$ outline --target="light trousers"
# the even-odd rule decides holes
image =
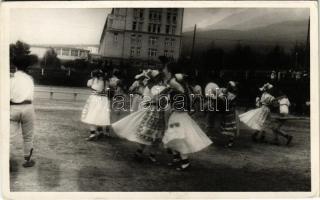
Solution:
[[[24,156],[26,157],[30,155],[30,151],[33,147],[34,124],[35,119],[35,115],[34,106],[31,104],[25,104],[23,105],[11,105],[10,108],[10,134],[13,135],[17,134],[20,130],[20,126],[21,127],[22,134],[23,140]]]

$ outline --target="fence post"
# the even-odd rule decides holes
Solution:
[[[53,99],[53,94],[52,87],[50,87],[50,99]]]

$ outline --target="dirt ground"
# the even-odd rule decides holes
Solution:
[[[21,135],[15,135],[11,137],[10,166],[11,164],[10,181],[11,191],[62,191],[66,192],[79,191],[310,191],[311,186],[310,171],[310,132],[309,119],[292,121],[287,123],[284,129],[294,136],[291,146],[253,143],[250,138],[250,131],[242,129],[234,147],[230,149],[214,144],[205,150],[191,156],[192,165],[189,171],[179,172],[166,166],[169,158],[164,150],[159,150],[158,155],[160,162],[157,166],[146,161],[141,163],[133,161],[132,156],[137,146],[133,143],[113,137],[94,142],[84,141],[89,133],[86,125],[80,122],[80,113],[84,102],[78,102],[55,100],[39,100],[35,102],[36,110],[35,153],[36,166],[32,168],[23,168],[22,145]],[[195,119],[205,129],[205,118],[199,114]],[[123,116],[113,114],[114,121]]]

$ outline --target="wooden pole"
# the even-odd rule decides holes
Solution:
[[[194,51],[195,43],[196,31],[197,27],[196,29],[196,23],[194,27],[193,41],[192,45],[191,58],[192,63],[193,63],[194,57]]]

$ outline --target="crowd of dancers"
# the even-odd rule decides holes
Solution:
[[[161,70],[147,69],[136,75],[135,80],[129,89],[129,95],[124,94],[120,86],[120,80],[115,74],[110,78],[106,78],[105,74],[100,70],[93,71],[87,85],[92,91],[82,111],[81,121],[89,125],[90,133],[87,140],[96,140],[112,132],[119,137],[138,144],[134,157],[138,162],[146,158],[152,162],[157,163],[156,150],[163,146],[172,157],[172,161],[168,164],[174,166],[175,170],[183,171],[190,167],[189,155],[207,148],[216,140],[215,136],[222,135],[227,139],[225,146],[229,148],[233,146],[236,138],[239,134],[240,123],[255,131],[252,136],[252,140],[256,142],[264,142],[267,127],[275,134],[271,143],[279,145],[279,136],[285,137],[287,146],[291,143],[293,137],[281,130],[282,125],[288,120],[290,103],[285,94],[281,93],[280,89],[275,90],[274,86],[269,83],[264,84],[260,89],[262,95],[256,99],[256,108],[240,114],[237,105],[238,83],[232,80],[228,81],[225,85],[219,87],[214,81],[208,83],[203,90],[200,85],[190,83],[187,75],[180,71],[173,70],[168,66]],[[130,108],[130,114],[111,124],[110,116],[111,110],[120,110],[124,108],[114,107],[114,102],[119,96],[124,99],[129,96]],[[208,128],[206,134],[191,115],[202,111],[208,115]],[[279,107],[276,112],[271,115],[271,110],[275,107]],[[102,131],[105,126],[106,134]]]

